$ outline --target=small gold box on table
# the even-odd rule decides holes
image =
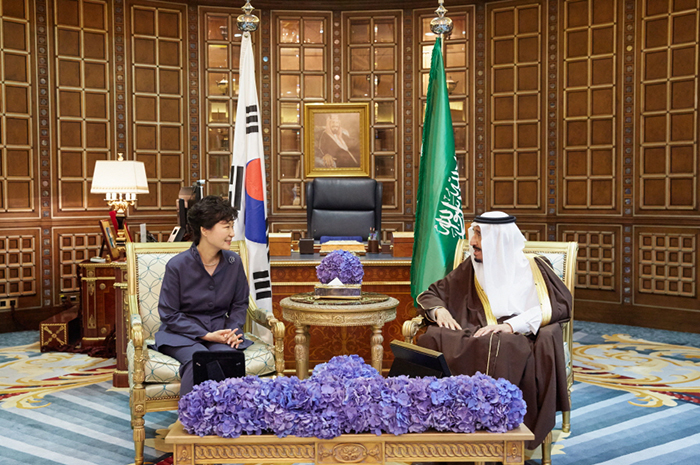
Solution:
[[[356,241],[329,241],[322,244],[321,245],[320,255],[325,255],[335,250],[344,250],[348,252],[351,252],[357,255],[363,255],[366,253],[364,244]]]
[[[325,284],[315,284],[315,297],[322,299],[342,299],[346,300],[353,299],[361,299],[361,284],[352,284],[340,286],[336,286]]]

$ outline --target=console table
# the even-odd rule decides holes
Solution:
[[[113,376],[113,386],[118,387],[128,387],[128,376],[125,353],[128,336],[125,332],[124,318],[122,300],[122,291],[119,284],[122,278],[126,273],[126,261],[114,261],[107,263],[97,263],[87,260],[78,264],[81,271],[82,341],[82,347],[90,347],[104,344],[105,339],[111,332],[115,331],[117,359],[117,366]]]
[[[116,328],[115,307],[115,291],[114,287],[116,270],[126,268],[126,261],[115,261],[108,263],[96,263],[86,260],[78,264],[81,271],[81,300],[83,325],[82,330],[82,347],[89,347],[103,344],[106,337]]]
[[[299,379],[303,379],[308,376],[309,362],[309,326],[347,327],[352,326],[371,326],[372,332],[370,343],[371,365],[381,373],[383,357],[383,344],[382,328],[385,322],[396,320],[396,308],[399,303],[397,299],[380,294],[375,294],[363,292],[363,298],[356,302],[337,303],[305,302],[302,294],[285,298],[280,303],[283,318],[294,324],[296,329],[295,348],[296,373]]]
[[[200,437],[186,433],[179,420],[165,437],[165,442],[173,445],[173,465],[187,465],[221,463],[286,463],[311,462],[320,465],[359,463],[364,464],[383,464],[387,462],[454,462],[473,461],[477,463],[497,461],[507,465],[524,464],[524,442],[535,438],[524,424],[513,430],[505,433],[478,432],[469,434],[432,432],[428,433],[411,433],[402,435],[346,434],[328,440],[290,436],[282,438],[269,435],[243,435],[237,438],[229,439],[213,436]]]

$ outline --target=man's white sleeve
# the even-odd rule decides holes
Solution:
[[[507,323],[512,327],[515,333],[526,334],[537,334],[542,321],[542,312],[540,306],[538,305],[532,307],[526,311],[505,321]]]

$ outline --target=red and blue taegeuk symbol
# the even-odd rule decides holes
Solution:
[[[266,232],[266,227],[264,197],[262,178],[261,162],[259,157],[248,162],[246,167],[245,182],[245,235],[248,240],[263,244],[267,243]]]

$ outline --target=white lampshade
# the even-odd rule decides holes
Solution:
[[[95,166],[90,193],[97,193],[146,194],[149,192],[144,162],[125,160],[120,161],[102,160],[97,160]]]

